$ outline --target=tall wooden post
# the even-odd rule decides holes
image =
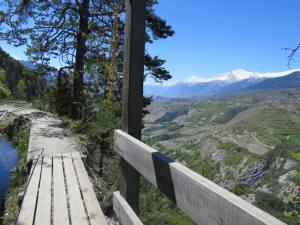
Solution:
[[[144,54],[145,48],[145,30],[146,8],[146,0],[126,0],[126,14],[125,37],[124,66],[123,71],[124,71],[122,101],[122,129],[130,135],[138,139],[141,139],[142,118],[143,98]],[[139,210],[138,204],[139,200],[139,173],[128,163],[125,160],[121,159],[120,168],[121,166],[121,182],[120,193],[127,201],[134,211],[138,214]]]

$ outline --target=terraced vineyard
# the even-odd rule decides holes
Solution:
[[[300,89],[262,92],[199,100],[192,99],[186,100],[172,99],[174,100],[158,99],[147,109],[151,112],[145,119],[145,128],[143,132],[143,141],[151,145],[229,190],[285,221],[289,224],[299,224],[299,205],[294,201],[300,194],[300,179],[297,174],[300,169],[300,162],[295,158],[300,151]],[[189,220],[179,220],[181,224],[190,224]],[[162,196],[156,202],[164,201]]]

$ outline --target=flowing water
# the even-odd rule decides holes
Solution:
[[[4,199],[6,190],[9,184],[9,174],[11,170],[15,167],[17,160],[17,152],[13,143],[9,141],[7,137],[0,136],[0,202],[2,206]]]

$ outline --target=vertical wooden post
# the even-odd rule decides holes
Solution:
[[[130,135],[138,139],[141,139],[142,118],[143,98],[144,63],[145,39],[146,2],[146,0],[126,0],[126,14],[125,37],[124,66],[123,71],[124,71],[122,101],[122,129]],[[124,160],[122,158],[120,163],[121,171],[121,183],[120,192],[132,208],[138,215],[139,209],[138,203],[139,201],[139,173],[128,163]]]

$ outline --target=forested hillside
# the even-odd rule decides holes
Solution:
[[[42,97],[45,91],[47,84],[47,75],[49,75],[49,69],[47,72],[46,68],[41,65],[36,67],[35,69],[31,69],[24,66],[17,60],[13,58],[7,53],[0,48],[0,97],[5,98],[18,99],[31,101],[38,98]]]

